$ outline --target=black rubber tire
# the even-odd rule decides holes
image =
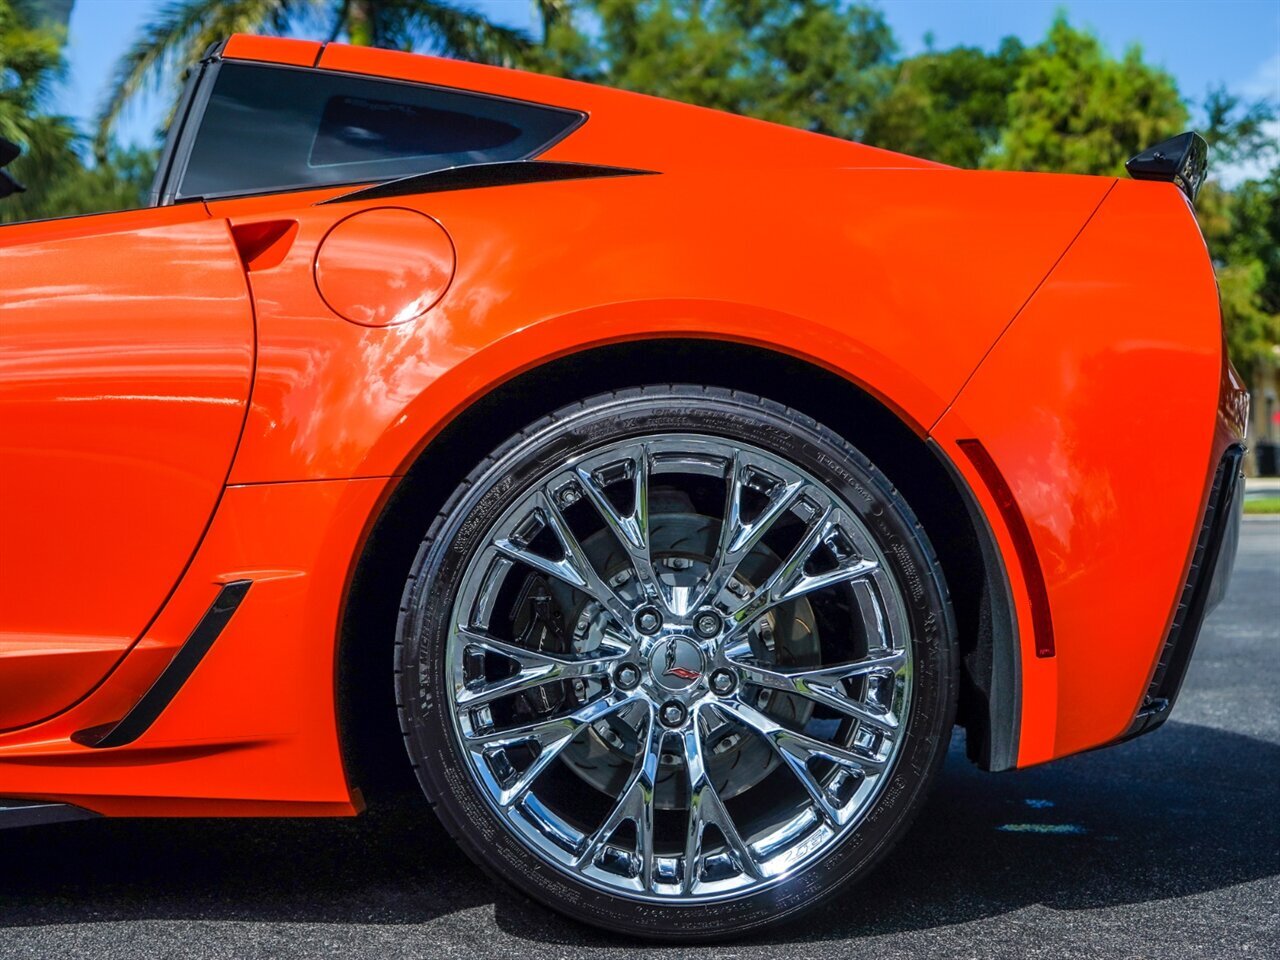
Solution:
[[[847,441],[802,414],[759,397],[718,388],[664,385],[606,393],[563,408],[511,437],[472,470],[434,520],[418,552],[402,599],[396,646],[396,683],[401,729],[420,784],[446,829],[477,864],[498,880],[572,918],[616,932],[655,940],[693,942],[732,938],[788,921],[831,898],[847,883],[865,875],[903,834],[924,800],[946,753],[955,713],[958,671],[954,621],[944,578],[928,539],[904,500],[882,474]],[[879,542],[906,603],[913,644],[913,687],[904,740],[886,785],[858,827],[825,856],[780,885],[721,902],[671,906],[627,900],[582,883],[530,853],[493,812],[472,780],[454,733],[443,667],[452,603],[470,557],[500,513],[534,481],[569,458],[607,442],[657,432],[699,433],[748,443],[780,454],[825,482],[852,506]]]

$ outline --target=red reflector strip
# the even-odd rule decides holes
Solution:
[[[958,445],[966,454],[994,499],[1011,537],[1023,575],[1031,607],[1034,644],[1037,658],[1052,657],[1055,653],[1053,626],[1046,586],[1030,532],[1011,490],[992,458],[979,440],[958,440]]]

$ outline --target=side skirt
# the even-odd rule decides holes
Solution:
[[[73,805],[32,800],[0,799],[0,829],[15,828],[50,824],[95,818],[99,814]]]

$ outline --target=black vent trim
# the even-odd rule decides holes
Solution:
[[[1120,740],[1127,740],[1155,729],[1167,719],[1180,691],[1205,618],[1212,606],[1215,575],[1219,567],[1227,531],[1231,528],[1244,448],[1237,445],[1227,451],[1217,469],[1186,580],[1163,648],[1142,703],[1132,723]]]
[[[252,584],[251,580],[238,580],[223,585],[217,596],[168,665],[137,704],[118,722],[82,730],[71,736],[75,742],[97,748],[118,747],[133,742],[151,726],[190,677],[221,633],[243,600]]]

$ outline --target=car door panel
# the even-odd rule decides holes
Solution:
[[[137,640],[176,583],[204,532],[223,488],[244,420],[253,367],[253,318],[243,270],[226,221],[210,219],[200,205],[4,228],[0,237],[0,730],[30,724],[62,709],[87,693]]]

